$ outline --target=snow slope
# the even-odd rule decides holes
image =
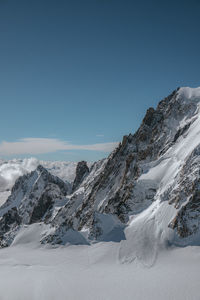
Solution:
[[[137,258],[147,265],[153,265],[160,248],[164,248],[168,245],[173,244],[185,245],[200,244],[200,222],[199,206],[195,213],[193,197],[198,198],[198,187],[199,175],[197,171],[199,164],[199,156],[200,116],[200,98],[199,89],[181,88],[160,102],[155,111],[152,107],[148,111],[138,131],[133,135],[125,136],[121,144],[95,171],[90,173],[79,189],[72,195],[67,203],[58,213],[55,217],[53,224],[57,229],[55,236],[55,241],[62,233],[63,227],[67,230],[72,227],[75,231],[88,232],[88,237],[97,241],[107,240],[105,234],[112,237],[112,232],[120,228],[113,220],[113,215],[118,217],[125,227],[124,231],[126,239],[121,235],[120,256],[121,261],[132,261]],[[182,207],[186,213],[182,221],[182,214],[178,215]],[[189,202],[191,207],[185,209],[185,205]],[[50,237],[51,242],[54,237]]]
[[[146,185],[157,186],[157,191],[155,196],[155,200],[148,208],[138,215],[131,215],[129,225],[125,230],[126,240],[121,242],[120,251],[120,259],[123,261],[131,261],[138,259],[148,266],[153,265],[160,250],[172,244],[186,245],[189,244],[200,244],[200,236],[192,236],[190,240],[186,240],[179,238],[169,226],[170,223],[177,214],[177,210],[174,206],[169,204],[166,200],[173,196],[173,191],[178,187],[179,189],[179,174],[193,151],[195,149],[199,146],[200,142],[200,88],[195,89],[187,88],[181,88],[178,93],[178,97],[182,101],[190,102],[197,101],[196,111],[191,117],[189,112],[186,113],[189,114],[190,118],[186,118],[181,121],[181,127],[183,128],[189,121],[191,124],[187,132],[178,138],[177,142],[172,145],[158,160],[148,163],[143,166],[145,172],[138,178],[137,182],[144,190]]]
[[[156,264],[149,268],[135,261],[130,264],[121,264],[118,260],[119,243],[100,243],[90,246],[71,246],[52,249],[36,247],[37,245],[29,243],[21,238],[20,243],[0,251],[0,300],[53,300],[57,299],[62,300],[120,300],[124,299],[129,300],[161,300],[195,300],[199,299],[199,279],[200,257],[199,247],[176,248],[161,252],[158,257]]]

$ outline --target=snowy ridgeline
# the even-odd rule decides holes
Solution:
[[[76,163],[54,162],[40,162],[44,167],[38,166],[39,162],[34,159],[0,162],[0,183],[2,202],[6,199],[13,185],[12,194],[0,210],[1,247],[11,246],[0,251],[0,261],[3,279],[0,283],[3,299],[12,299],[14,292],[17,299],[66,299],[66,295],[71,299],[163,299],[199,299],[199,285],[198,281],[200,233],[200,89],[181,88],[160,102],[156,109],[149,108],[137,132],[124,137],[122,142],[110,155],[107,159],[95,163],[90,169],[82,161],[77,175]],[[69,188],[67,181],[72,183],[76,175],[75,184]],[[8,289],[8,278],[14,289]],[[21,178],[14,184],[18,176],[26,174]],[[191,246],[186,248],[178,248],[174,246]],[[31,289],[33,294],[29,295]]]
[[[19,177],[28,173],[36,169],[39,164],[41,164],[54,175],[59,177],[63,180],[72,183],[75,177],[75,172],[77,163],[73,162],[51,161],[40,161],[35,158],[31,158],[27,159],[22,159],[4,160],[0,160],[0,204],[2,204],[7,198],[10,193],[10,191],[15,182]]]
[[[73,183],[75,177],[75,173],[77,164],[76,162],[48,161],[40,161],[35,158],[28,158],[26,159],[0,160],[0,207],[4,203],[11,194],[11,190],[15,182],[19,177],[29,173],[35,170],[39,164],[41,164],[54,175],[59,177],[65,182]]]

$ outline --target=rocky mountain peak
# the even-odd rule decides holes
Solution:
[[[87,165],[87,162],[85,161],[81,161],[79,162],[78,163],[76,169],[76,176],[73,184],[72,191],[75,191],[80,185],[83,181],[85,177],[89,174],[89,169]]]
[[[66,195],[70,193],[71,188],[69,184],[64,182],[59,178],[51,174],[40,164],[35,170],[29,173],[18,178],[13,186],[11,194],[8,198],[6,202],[1,206],[0,211],[0,216],[2,216],[0,223],[0,235],[4,236],[3,235],[9,224],[10,229],[17,226],[25,224],[29,224],[37,222],[47,222],[52,216],[55,207],[61,205],[59,204],[67,202]],[[5,245],[13,239],[7,237],[6,239],[2,237],[2,245]]]
[[[74,213],[73,217],[69,217],[68,219],[72,225],[79,229],[94,223],[94,215],[95,211],[103,213],[116,215],[122,222],[126,223],[130,214],[137,213],[149,207],[155,200],[159,191],[159,183],[155,180],[148,180],[146,181],[140,180],[144,173],[147,173],[156,162],[163,159],[168,159],[168,152],[173,150],[177,143],[185,136],[189,134],[190,128],[198,115],[198,101],[193,101],[193,98],[187,99],[182,93],[182,89],[177,89],[159,103],[156,109],[152,108],[148,109],[141,125],[134,135],[130,134],[124,137],[122,142],[111,154],[108,158],[102,171],[93,179],[93,183],[83,196],[83,200],[80,205]],[[76,201],[76,196],[75,194],[72,201]],[[66,214],[69,206],[67,205],[65,212]]]

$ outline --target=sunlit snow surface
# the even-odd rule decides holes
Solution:
[[[28,235],[22,233],[19,240],[12,246],[6,249],[0,250],[0,300],[53,300],[57,299],[62,300],[120,300],[124,299],[129,300],[138,299],[147,300],[167,300],[171,299],[180,300],[199,299],[199,282],[200,252],[199,247],[173,248],[161,251],[158,256],[156,264],[149,267],[136,260],[131,263],[126,263],[122,264],[119,259],[119,253],[120,243],[99,243],[88,246],[68,246],[57,248],[45,248],[31,242],[37,235],[40,230],[37,225],[32,225],[34,230]]]
[[[198,99],[199,102],[200,94],[200,87],[194,88],[186,87],[182,87],[181,89],[180,87],[178,94],[179,92],[179,96],[189,100],[194,100]]]

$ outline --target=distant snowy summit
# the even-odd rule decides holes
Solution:
[[[8,188],[12,187],[18,177],[28,173],[36,169],[36,167],[40,164],[42,165],[54,175],[59,177],[61,178],[65,181],[72,182],[74,181],[77,162],[51,161],[39,161],[38,159],[34,158],[27,158],[25,159],[0,160],[0,177],[5,184],[6,182]],[[0,187],[0,191],[5,189],[6,187],[5,185],[1,184]]]
[[[8,246],[13,243],[27,230],[35,223],[39,224],[43,229],[39,239],[40,243],[61,244],[88,244],[100,241],[106,241],[121,242],[120,257],[122,261],[130,261],[137,257],[150,263],[155,259],[158,249],[171,245],[200,245],[200,123],[200,88],[193,89],[184,87],[176,90],[170,95],[158,103],[157,109],[149,108],[139,128],[136,133],[125,136],[117,148],[110,154],[108,158],[97,162],[90,166],[83,162],[74,167],[72,184],[66,182],[64,175],[64,169],[61,164],[56,175],[54,167],[44,163],[31,172],[22,176],[15,182],[10,196],[0,209],[1,218],[0,225],[1,246]]]

